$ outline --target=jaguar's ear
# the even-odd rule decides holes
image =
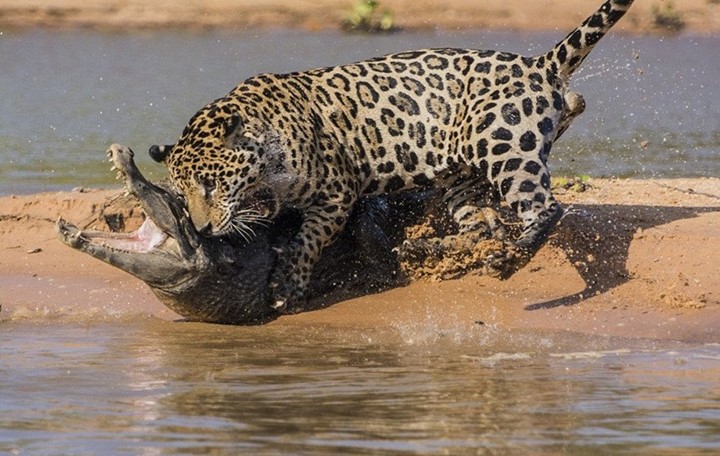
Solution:
[[[174,145],[152,145],[149,150],[149,154],[151,158],[155,161],[159,163],[164,163],[168,156]]]

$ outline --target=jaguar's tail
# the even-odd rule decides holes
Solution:
[[[615,25],[631,6],[634,0],[608,0],[592,15],[585,20],[581,25],[570,33],[551,50],[545,56],[546,60],[557,66],[556,74],[563,80],[567,81],[600,39],[606,34],[611,27]]]

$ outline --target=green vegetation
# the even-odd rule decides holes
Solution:
[[[589,175],[581,175],[579,176],[560,176],[552,178],[552,190],[556,191],[560,189],[580,193],[585,191],[591,187],[591,184],[589,183],[590,177]]]
[[[666,0],[662,6],[658,4],[654,4],[652,10],[653,18],[653,22],[656,28],[673,32],[680,32],[685,26],[685,22],[680,13],[676,10],[672,1],[670,0]]]
[[[399,29],[394,25],[392,13],[387,10],[380,10],[380,4],[378,0],[361,0],[355,3],[352,9],[346,16],[341,25],[343,30],[349,32],[374,33],[386,33],[396,31]]]

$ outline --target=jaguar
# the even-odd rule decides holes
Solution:
[[[444,48],[408,51],[339,66],[282,74],[260,74],[244,81],[225,96],[206,105],[190,119],[176,144],[150,147],[151,158],[166,165],[174,184],[184,196],[192,223],[202,235],[215,236],[236,232],[250,238],[258,224],[267,223],[287,207],[302,212],[302,225],[293,240],[280,247],[272,280],[277,307],[290,313],[301,303],[315,263],[344,227],[353,206],[360,197],[434,186],[446,195],[448,210],[462,232],[477,231],[486,237],[495,236],[502,228],[488,202],[488,195],[495,195],[517,214],[522,223],[522,232],[513,242],[515,248],[531,256],[541,247],[564,212],[552,194],[547,160],[553,143],[585,109],[584,97],[568,89],[571,76],[602,37],[629,9],[634,0],[609,0],[550,50],[533,58],[502,51]]]

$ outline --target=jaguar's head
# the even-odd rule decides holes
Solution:
[[[252,224],[263,223],[276,215],[279,210],[278,203],[271,185],[262,179],[268,164],[266,135],[250,128],[231,99],[225,98],[215,101],[204,107],[191,118],[177,143],[172,145],[150,147],[150,154],[153,159],[166,165],[172,181],[185,198],[190,217],[196,229],[203,235],[218,236],[236,232],[247,239],[253,234]]]

